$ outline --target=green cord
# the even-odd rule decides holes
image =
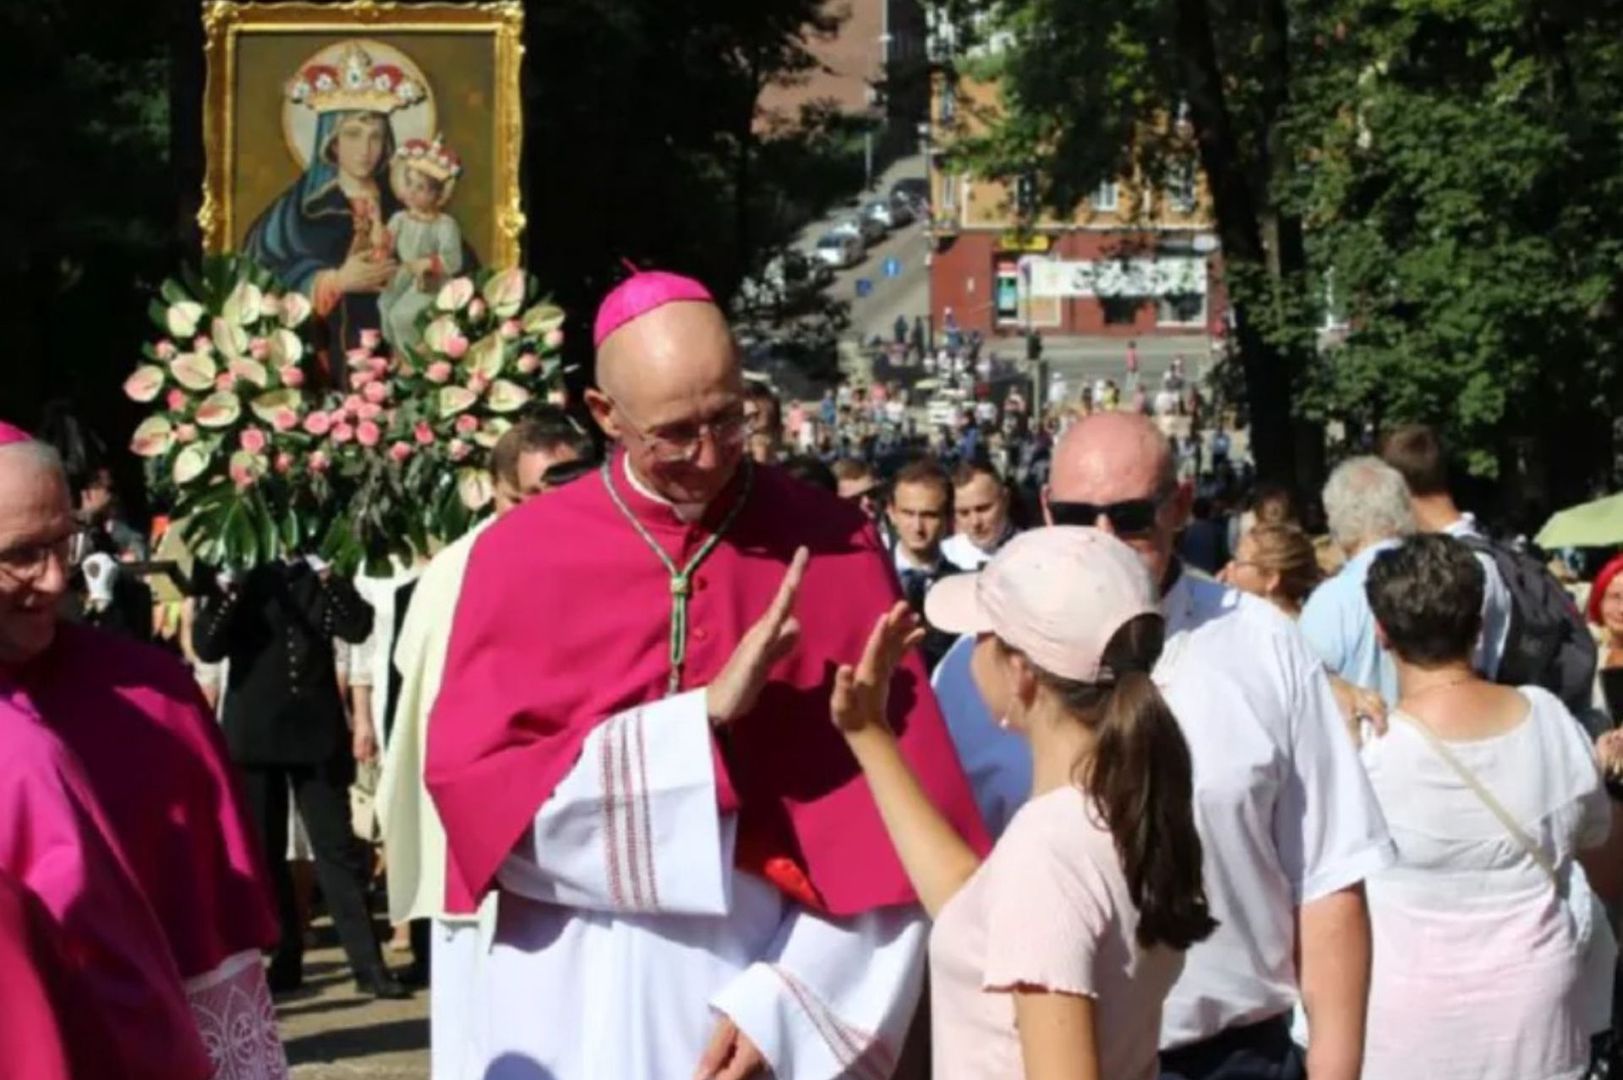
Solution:
[[[688,632],[688,603],[691,596],[691,577],[715,548],[740,514],[753,489],[753,462],[746,458],[743,465],[745,471],[743,488],[737,500],[718,527],[681,570],[623,501],[613,482],[611,457],[602,464],[601,472],[604,483],[612,502],[665,567],[668,573],[672,602],[669,645],[669,660],[671,669],[667,692],[673,694],[679,690],[682,671],[686,656]]]

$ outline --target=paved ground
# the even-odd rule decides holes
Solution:
[[[407,1002],[380,1002],[355,994],[351,976],[339,950],[330,945],[306,955],[306,987],[299,993],[278,1001],[277,1011],[293,1077],[302,1080],[427,1080],[429,1073],[428,993],[424,989]],[[390,961],[398,965],[405,961],[397,956]]]

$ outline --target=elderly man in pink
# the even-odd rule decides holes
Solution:
[[[510,512],[475,541],[456,612],[444,678],[429,724],[426,780],[448,834],[451,909],[467,911],[486,892],[499,889],[498,920],[473,993],[485,1019],[467,1074],[485,1080],[547,1076],[562,1080],[742,1079],[768,1072],[782,1080],[890,1076],[920,988],[925,930],[919,907],[852,756],[827,719],[835,663],[858,654],[874,622],[899,596],[871,523],[854,507],[744,456],[748,425],[738,351],[723,315],[699,282],[666,274],[637,274],[605,301],[597,322],[597,387],[587,399],[618,450],[597,473]],[[973,847],[984,851],[985,835],[917,656],[902,665],[891,720],[926,794]]]
[[[214,1058],[217,1078],[280,1076],[286,1069],[265,984],[260,952],[278,937],[263,866],[224,755],[219,730],[185,667],[165,653],[116,635],[58,621],[59,603],[67,584],[64,557],[74,526],[67,484],[55,452],[10,426],[0,430],[0,698],[34,714],[78,759],[140,889],[157,918],[205,1043]]]

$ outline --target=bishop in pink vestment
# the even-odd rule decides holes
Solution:
[[[140,892],[78,762],[38,717],[13,703],[0,704],[0,871],[29,895],[21,903],[38,903],[50,918],[60,950],[11,952],[5,964],[31,967],[16,983],[0,969],[0,1013],[23,1008],[27,998],[12,999],[11,987],[25,985],[30,974],[38,985],[65,985],[74,1006],[70,1030],[79,1036],[69,1048],[79,1076],[101,1080],[200,1080],[211,1075],[210,1060],[202,1044],[160,927]],[[22,1049],[48,1061],[48,1032],[37,1028]],[[13,1067],[13,1046],[8,1042],[0,1056],[0,1070]],[[50,969],[60,959],[62,970]]]
[[[503,895],[484,985],[471,989],[488,1019],[453,1076],[647,1079],[691,1075],[713,1030],[737,1029],[781,1080],[888,1077],[918,994],[924,928],[913,895],[854,761],[829,720],[834,666],[857,658],[877,617],[896,601],[897,589],[870,523],[855,509],[778,471],[742,461],[741,383],[726,326],[697,282],[640,274],[605,302],[597,338],[645,335],[676,389],[662,400],[629,364],[619,385],[629,432],[635,392],[644,414],[704,406],[683,487],[714,490],[701,504],[658,494],[646,436],[634,436],[594,475],[509,513],[476,541],[457,608],[445,676],[429,726],[427,781],[446,828],[450,854],[448,906],[465,912],[492,887]],[[892,722],[926,791],[960,832],[984,850],[985,835],[918,657],[907,659],[892,695]],[[707,691],[775,596],[798,546],[810,551],[794,611],[799,641],[774,667],[753,710],[713,734]]]
[[[139,886],[161,927],[205,1043],[214,1059],[216,1080],[262,1080],[287,1071],[261,963],[261,950],[278,939],[267,877],[215,722],[187,668],[163,651],[106,631],[34,617],[34,605],[65,585],[65,572],[49,558],[28,576],[0,571],[0,700],[10,700],[38,716],[75,754]],[[49,453],[27,443],[0,447],[0,491],[15,491],[22,508],[9,517],[0,510],[0,534],[15,530],[49,533],[68,512],[66,485]]]

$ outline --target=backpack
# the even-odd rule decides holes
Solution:
[[[1478,536],[1459,537],[1473,552],[1491,557],[1513,602],[1505,644],[1495,681],[1508,686],[1539,685],[1557,696],[1580,719],[1591,709],[1597,654],[1596,644],[1576,603],[1545,566],[1532,556]]]

